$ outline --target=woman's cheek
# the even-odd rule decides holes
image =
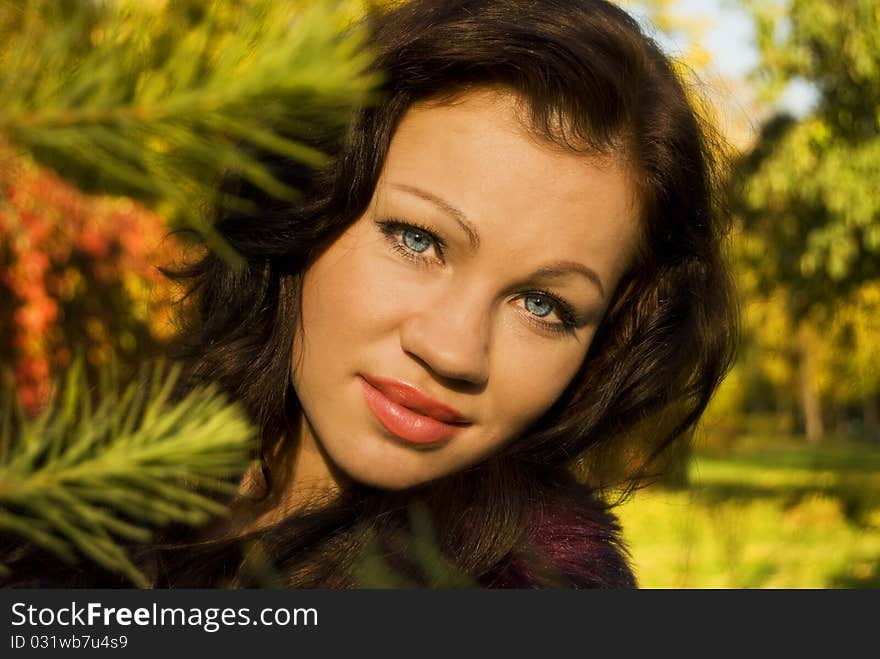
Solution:
[[[358,290],[357,299],[351,302],[359,306],[360,313],[368,315],[377,328],[392,329],[412,314],[430,312],[432,303],[442,287],[447,284],[446,279],[434,271],[422,269],[412,264],[402,261],[403,257],[388,253],[372,255],[362,262],[357,280],[351,282],[352,290]]]
[[[332,337],[350,348],[353,340],[362,340],[388,317],[399,299],[396,283],[388,273],[388,268],[372,253],[375,249],[363,248],[345,249],[343,245],[335,245],[315,266],[308,274],[304,290],[303,309],[304,323],[310,332],[317,332],[328,340]]]
[[[389,329],[405,315],[412,306],[419,291],[417,282],[411,273],[400,267],[400,264],[391,262],[387,257],[373,255],[369,258],[364,258],[348,285],[350,307],[357,316],[367,322],[373,330],[380,331]]]
[[[495,398],[504,407],[496,416],[509,419],[511,425],[510,432],[515,434],[520,432],[545,413],[563,392],[577,372],[585,351],[579,347],[575,349],[565,348],[544,343],[548,339],[542,338],[540,342],[520,341],[518,347],[509,346],[502,354],[495,375],[498,388]]]

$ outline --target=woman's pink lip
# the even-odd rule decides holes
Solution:
[[[414,411],[422,415],[450,424],[469,424],[468,420],[457,410],[426,395],[414,387],[399,381],[372,375],[365,375],[360,376],[391,401],[399,405]]]
[[[392,434],[404,440],[418,444],[434,444],[450,439],[462,430],[463,426],[450,424],[429,416],[422,415],[390,399],[381,391],[364,378],[361,378],[362,389],[366,405],[384,428]]]

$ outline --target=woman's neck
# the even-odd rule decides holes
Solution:
[[[333,466],[303,415],[299,425],[297,438],[282,438],[271,455],[266,457],[271,476],[271,492],[265,493],[266,486],[259,464],[255,464],[246,472],[241,481],[239,491],[243,503],[236,507],[230,519],[233,533],[239,535],[262,529],[280,522],[292,515],[325,505],[337,498],[348,478]]]

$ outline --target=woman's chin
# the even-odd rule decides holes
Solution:
[[[383,490],[394,491],[401,491],[420,486],[434,479],[434,477],[423,477],[418,475],[398,472],[394,473],[390,472],[380,472],[369,471],[362,473],[354,473],[348,472],[348,475],[355,481],[368,486]]]
[[[341,469],[351,480],[370,487],[390,491],[401,491],[418,487],[442,477],[445,473],[439,473],[427,472],[423,469],[409,468],[402,466],[391,467],[381,461],[376,464],[366,464],[360,463],[349,465],[337,463],[337,467]]]

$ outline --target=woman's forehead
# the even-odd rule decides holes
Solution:
[[[486,178],[502,181],[504,172],[516,177],[519,185],[540,184],[547,193],[577,193],[579,180],[598,171],[619,179],[634,192],[634,174],[625,155],[619,151],[600,153],[585,146],[581,149],[562,149],[559,143],[541,135],[529,125],[525,100],[518,94],[504,87],[483,87],[460,93],[450,100],[420,102],[415,104],[404,114],[392,138],[383,170],[383,177],[397,169],[410,169],[424,174],[453,173],[473,163],[483,170]],[[542,167],[549,167],[550,177],[542,177]],[[636,198],[634,194],[628,201],[635,204]]]

